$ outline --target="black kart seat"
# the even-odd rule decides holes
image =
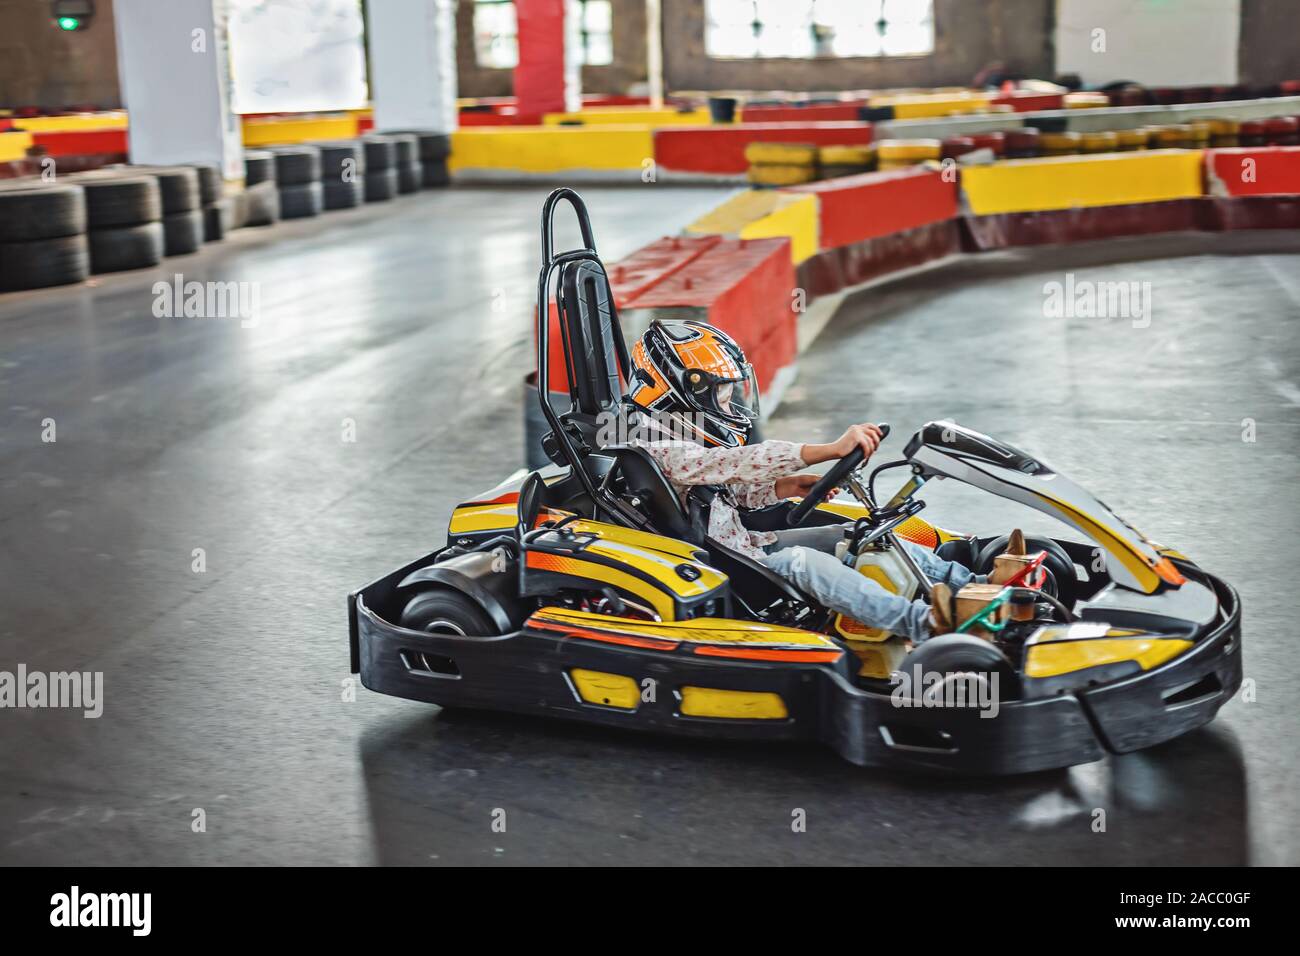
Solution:
[[[703,529],[695,529],[678,495],[647,450],[636,445],[618,445],[601,449],[600,454],[612,456],[611,472],[616,472],[623,482],[623,493],[637,499],[639,509],[648,516],[657,533],[682,540],[702,543]]]
[[[566,356],[571,366],[568,371],[574,392],[574,410],[584,415],[594,416],[617,409],[623,397],[623,370],[627,368],[626,346],[617,322],[612,293],[603,265],[595,258],[584,258],[561,265],[559,282],[561,325],[566,342]]]
[[[733,590],[751,607],[762,608],[782,598],[816,606],[813,599],[761,562],[703,535],[704,529],[694,527],[677,494],[647,450],[639,446],[625,445],[603,449],[601,453],[611,455],[624,481],[624,493],[635,496],[642,511],[648,515],[656,532],[675,538],[703,544],[709,555],[709,563],[730,578]]]

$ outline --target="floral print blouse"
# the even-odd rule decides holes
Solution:
[[[708,448],[690,441],[637,441],[654,459],[684,502],[689,487],[698,485],[721,486],[724,490],[712,501],[707,535],[727,547],[759,560],[766,556],[763,547],[774,542],[777,536],[769,532],[749,531],[741,522],[737,508],[753,509],[775,504],[779,501],[773,485],[776,479],[793,475],[806,468],[800,443],[771,440],[752,445]]]

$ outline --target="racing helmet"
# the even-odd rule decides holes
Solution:
[[[666,424],[674,437],[697,440],[705,445],[735,447],[748,442],[759,416],[759,399],[756,377],[740,346],[733,338],[713,326],[697,321],[663,322],[655,319],[633,347],[629,401],[662,428]]]

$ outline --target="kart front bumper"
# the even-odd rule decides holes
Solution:
[[[1231,586],[1211,578],[1223,611],[1220,623],[1177,658],[1131,678],[1045,699],[1006,701],[994,708],[901,706],[904,696],[859,689],[831,664],[766,663],[668,654],[652,649],[604,644],[526,628],[494,638],[423,634],[390,624],[369,608],[402,572],[396,572],[349,598],[353,671],[359,673],[364,686],[376,692],[432,703],[574,719],[589,723],[698,737],[826,743],[855,765],[913,768],[971,774],[1014,774],[1075,765],[1161,743],[1209,722],[1241,684],[1240,603]],[[684,715],[682,694],[687,687],[777,695],[784,704],[784,718],[738,719]],[[633,707],[612,707],[582,699],[573,679],[574,670],[630,677],[643,692]]]

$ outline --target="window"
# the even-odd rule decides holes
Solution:
[[[570,6],[570,15],[576,15],[580,39],[578,63],[589,66],[610,65],[613,61],[612,28],[612,10],[610,0],[575,0]]]
[[[509,0],[476,0],[473,19],[473,26],[476,62],[480,67],[510,69],[518,65],[518,48],[517,27],[514,3]]]
[[[512,0],[475,0],[473,28],[476,61],[479,67],[513,69],[518,63],[518,33],[515,6]],[[569,35],[577,46],[578,62],[583,65],[610,65],[613,61],[612,28],[612,10],[610,0],[571,0],[567,12],[572,19]]]
[[[934,52],[933,0],[705,0],[705,46],[707,55],[716,58],[790,57],[794,58],[908,56]]]

